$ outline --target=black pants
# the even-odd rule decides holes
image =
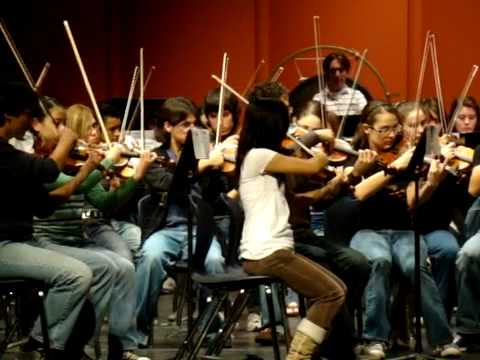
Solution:
[[[328,268],[344,282],[348,289],[345,305],[337,315],[332,325],[332,329],[328,337],[321,347],[321,354],[332,360],[335,359],[343,360],[354,359],[353,348],[355,344],[353,311],[360,306],[361,299],[370,274],[370,267],[365,256],[355,250],[344,245],[329,241],[324,238],[316,236],[309,228],[304,230],[297,230],[294,232],[295,244],[295,251]]]

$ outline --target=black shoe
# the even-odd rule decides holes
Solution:
[[[44,348],[43,343],[31,337],[29,337],[26,343],[22,345],[21,349],[22,349],[23,352],[31,352],[41,350]]]
[[[480,351],[480,334],[457,334],[453,342],[456,346],[457,345],[462,352],[475,352]]]

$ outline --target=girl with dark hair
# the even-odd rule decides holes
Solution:
[[[456,119],[452,119],[459,100],[459,98],[455,99],[451,107],[449,117],[451,121],[455,121],[454,130],[459,133],[469,133],[480,130],[480,124],[478,120],[480,116],[480,109],[478,104],[476,100],[471,96],[467,96],[463,101],[462,107],[456,117]]]
[[[144,241],[142,249],[142,255],[137,265],[137,295],[138,333],[132,334],[139,343],[146,345],[151,324],[156,313],[156,306],[163,282],[167,279],[167,270],[177,261],[181,259],[187,244],[188,231],[187,230],[189,201],[189,195],[183,190],[173,191],[171,187],[174,174],[172,168],[153,164],[146,175],[145,180],[150,192],[151,208],[147,218],[140,219]],[[197,122],[197,109],[191,100],[184,97],[174,97],[166,100],[158,114],[157,126],[163,142],[161,146],[153,150],[160,156],[174,163],[178,161],[186,141],[188,133]],[[205,264],[206,273],[223,273],[224,260],[220,244],[215,237],[206,255]],[[220,166],[223,162],[223,155],[217,151],[212,151],[209,159],[203,159],[199,161],[197,172],[201,173],[207,169]],[[193,194],[198,196],[198,188],[195,184],[192,189]]]
[[[362,337],[370,342],[366,348],[367,354],[373,359],[384,359],[391,329],[389,313],[390,305],[390,282],[391,270],[394,264],[399,268],[401,272],[411,283],[414,279],[414,236],[407,204],[406,182],[395,181],[394,176],[378,169],[372,170],[371,175],[357,185],[354,192],[355,196],[361,203],[360,212],[359,229],[352,238],[351,247],[366,255],[371,265],[371,274],[365,291],[366,305],[365,325]],[[438,289],[427,266],[427,246],[422,239],[421,252],[422,310],[429,340],[434,349],[434,354],[441,356],[458,356],[461,352],[451,343],[452,335]],[[391,104],[377,102],[369,106],[364,112],[357,139],[357,147],[366,146],[380,155],[393,148],[401,139],[400,115]],[[406,169],[414,150],[407,150],[388,166],[399,171]]]
[[[307,160],[281,155],[281,142],[287,131],[289,123],[288,108],[279,100],[256,100],[249,105],[246,111],[245,123],[240,136],[237,158],[236,176],[241,200],[245,213],[245,220],[240,247],[240,255],[244,269],[250,274],[275,276],[285,281],[287,285],[299,293],[312,299],[312,304],[305,319],[300,322],[291,345],[287,359],[310,359],[313,352],[324,340],[335,316],[344,303],[346,290],[343,282],[326,269],[310,260],[293,252],[294,243],[292,231],[289,224],[289,210],[284,191],[284,179],[286,174],[314,175],[327,165],[327,159],[323,151]]]
[[[239,122],[240,110],[239,104],[237,98],[229,91],[225,89],[224,100],[224,106],[222,123],[220,128],[221,130],[220,138],[222,142],[224,140],[229,136],[233,134],[238,130],[237,127]],[[215,89],[210,91],[206,97],[203,104],[202,112],[206,119],[206,127],[212,132],[213,138],[215,135],[218,118],[217,119],[220,96],[220,88]]]

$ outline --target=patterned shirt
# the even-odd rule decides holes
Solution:
[[[337,92],[332,92],[328,87],[316,94],[312,99],[326,105],[326,111],[336,114],[338,116],[344,116],[347,112],[348,108],[348,115],[359,115],[368,102],[365,97],[359,90],[355,90],[345,85],[342,89]]]

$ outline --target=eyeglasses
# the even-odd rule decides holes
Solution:
[[[330,74],[334,75],[338,72],[337,71],[341,73],[346,72],[346,69],[342,67],[331,67],[333,68],[329,68],[328,71]]]
[[[402,126],[399,124],[395,125],[397,126],[391,127],[385,127],[377,129],[373,128],[375,127],[369,127],[373,130],[379,134],[383,136],[384,136],[393,132],[394,133],[398,133],[402,131]]]

